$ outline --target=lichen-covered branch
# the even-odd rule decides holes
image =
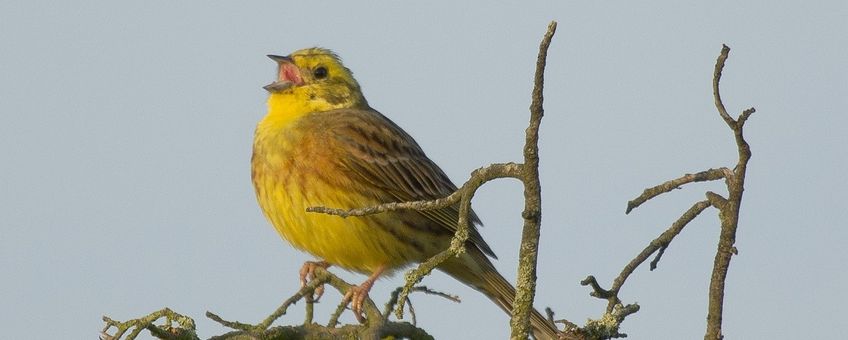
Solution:
[[[123,322],[116,321],[104,315],[102,320],[107,324],[101,332],[100,340],[116,340],[121,339],[128,330],[130,332],[126,335],[126,339],[134,339],[144,330],[148,330],[151,334],[160,339],[177,340],[197,340],[195,324],[193,319],[175,312],[168,308],[164,308],[143,317]],[[165,320],[164,325],[158,326],[153,323],[164,318]],[[117,330],[111,335],[107,333],[113,327]]]
[[[530,332],[530,314],[533,308],[537,275],[537,262],[541,222],[541,186],[539,176],[539,160],[538,149],[539,129],[544,112],[543,107],[543,98],[544,76],[548,50],[557,27],[557,23],[553,20],[549,25],[540,45],[537,60],[530,109],[530,121],[526,133],[524,149],[524,164],[522,164],[522,181],[524,185],[525,206],[522,215],[524,222],[519,252],[519,262],[516,286],[516,296],[513,305],[513,310],[511,322],[511,339],[526,339]]]
[[[406,322],[394,322],[388,320],[388,314],[382,314],[370,298],[366,299],[364,309],[367,317],[365,324],[337,327],[331,320],[331,325],[325,326],[310,322],[299,325],[270,327],[272,323],[283,315],[291,305],[311,295],[315,288],[324,283],[343,293],[353,286],[320,267],[314,270],[312,280],[291,297],[287,299],[273,312],[261,322],[255,325],[226,320],[208,311],[205,316],[234,331],[209,338],[219,340],[258,339],[316,339],[339,338],[378,339],[387,337],[419,339],[433,339],[427,332]],[[120,322],[104,317],[107,326],[103,329],[101,338],[105,340],[116,340],[120,339],[133,340],[145,329],[158,339],[181,340],[197,340],[193,320],[165,308],[141,318]],[[415,290],[444,296],[448,295],[423,288]],[[153,323],[162,318],[167,318],[165,325],[156,327]],[[114,335],[109,335],[108,330],[113,327],[117,329]]]

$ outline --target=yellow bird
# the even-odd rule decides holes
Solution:
[[[382,275],[389,275],[412,264],[421,262],[447,248],[456,229],[458,207],[426,211],[402,210],[366,216],[343,218],[326,214],[305,212],[308,207],[321,206],[345,209],[361,208],[391,202],[437,199],[453,193],[457,188],[440,168],[428,158],[413,138],[391,120],[369,106],[351,72],[331,50],[309,47],[285,56],[268,55],[277,63],[276,81],[264,87],[269,93],[267,114],[256,127],[252,160],[252,177],[258,201],[265,215],[281,236],[297,248],[313,255],[322,261],[306,263],[300,275],[303,283],[309,275],[311,266],[335,266],[370,275],[368,279],[345,295],[356,315],[360,317],[362,304],[375,280]],[[515,288],[498,273],[487,256],[496,257],[476,228],[480,220],[473,214],[465,253],[444,263],[439,269],[484,294],[509,314],[515,294]],[[538,339],[555,339],[557,333],[554,326],[534,310],[530,320]]]

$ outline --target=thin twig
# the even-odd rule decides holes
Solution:
[[[411,317],[412,323],[413,325],[417,325],[417,317],[415,312],[414,307],[409,298],[408,296],[406,299],[406,304],[407,304],[409,308],[409,312]]]
[[[455,295],[433,290],[425,286],[414,286],[410,291],[410,293],[416,292],[420,292],[424,293],[428,295],[433,295],[441,297],[460,304],[461,300],[460,297]],[[399,296],[404,287],[402,286],[397,288],[390,294],[390,298],[385,305],[383,311],[383,317],[386,322],[391,314],[391,313],[398,301]]]
[[[421,292],[428,295],[432,295],[444,298],[450,301],[457,303],[461,303],[461,299],[459,296],[446,293],[440,291],[432,290],[425,286],[419,286],[414,289],[415,292]]]
[[[445,197],[433,200],[426,200],[406,202],[392,202],[368,207],[353,209],[342,209],[323,207],[309,207],[305,210],[308,212],[321,213],[339,216],[345,218],[352,216],[363,216],[398,210],[417,210],[422,211],[440,209],[448,207],[458,202],[462,194],[462,190],[458,190]]]

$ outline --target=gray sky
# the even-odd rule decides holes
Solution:
[[[541,144],[544,210],[537,306],[552,306],[558,315],[579,323],[600,315],[605,305],[577,283],[591,273],[607,286],[624,265],[707,190],[723,192],[722,183],[692,185],[646,204],[626,217],[625,204],[645,188],[688,172],[736,164],[732,136],[712,106],[711,73],[722,42],[733,48],[722,85],[726,105],[735,114],[753,105],[758,109],[745,128],[752,150],[737,245],[728,280],[724,329],[728,339],[828,338],[844,320],[848,230],[845,206],[848,86],[848,5],[844,2],[722,1],[685,6],[674,0],[645,3],[618,1],[514,3],[494,8],[479,1],[356,5],[347,2],[235,3],[153,1],[46,3],[7,0],[0,2],[0,230],[0,320],[7,338],[95,339],[104,313],[122,321],[167,306],[196,318],[202,337],[225,331],[202,316],[206,309],[243,322],[257,322],[298,289],[297,270],[308,257],[280,239],[259,211],[250,181],[249,162],[254,125],[264,115],[265,85],[273,79],[275,66],[264,54],[286,54],[302,47],[319,46],[335,49],[354,72],[371,104],[406,129],[458,184],[473,170],[488,163],[520,160],[536,48],[550,19],[560,24],[549,54]],[[704,334],[708,283],[718,231],[716,212],[712,208],[687,227],[668,249],[657,271],[639,268],[622,291],[622,298],[643,307],[623,324],[631,339],[695,339]],[[509,318],[484,297],[440,273],[424,280],[427,286],[462,296],[461,305],[426,295],[412,297],[420,325],[439,338],[456,338],[458,334],[479,334],[481,338],[505,338]],[[504,180],[486,185],[473,203],[486,225],[482,232],[501,259],[495,264],[506,277],[514,279],[522,202],[520,184]],[[371,294],[380,305],[402,280],[398,277],[379,281]],[[315,315],[323,323],[340,296],[329,292]],[[302,323],[300,304],[278,323]],[[353,283],[365,277],[334,270]]]

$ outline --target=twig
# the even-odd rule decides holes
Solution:
[[[461,299],[459,296],[446,293],[440,291],[432,290],[425,286],[414,287],[414,292],[420,292],[424,293],[428,295],[432,295],[444,298],[448,300],[452,301],[456,303],[461,303]]]
[[[409,298],[408,296],[406,299],[406,304],[407,304],[409,308],[409,312],[411,317],[412,323],[413,325],[417,325],[417,317],[415,312],[414,307]]]
[[[668,181],[654,187],[646,189],[643,192],[640,196],[628,202],[626,212],[627,214],[637,207],[649,200],[661,194],[669,192],[675,189],[679,189],[683,185],[694,182],[712,181],[724,178],[730,173],[732,173],[728,168],[720,168],[718,169],[710,169],[693,174],[686,174],[679,178]]]
[[[310,212],[321,213],[339,216],[345,218],[352,216],[362,216],[398,210],[417,210],[422,211],[440,209],[445,208],[457,203],[460,199],[462,194],[462,190],[458,190],[445,197],[433,200],[428,200],[405,202],[392,202],[369,207],[350,209],[341,209],[324,207],[320,206],[314,207],[308,207],[305,211]]]
[[[441,297],[457,303],[461,303],[461,300],[459,296],[453,295],[439,291],[433,290],[425,286],[414,286],[410,291],[410,293],[415,292],[420,292],[424,293],[428,295],[433,295]],[[390,294],[390,298],[387,302],[384,307],[383,314],[384,320],[388,321],[388,319],[398,300],[400,292],[405,288],[402,286],[397,288]]]

